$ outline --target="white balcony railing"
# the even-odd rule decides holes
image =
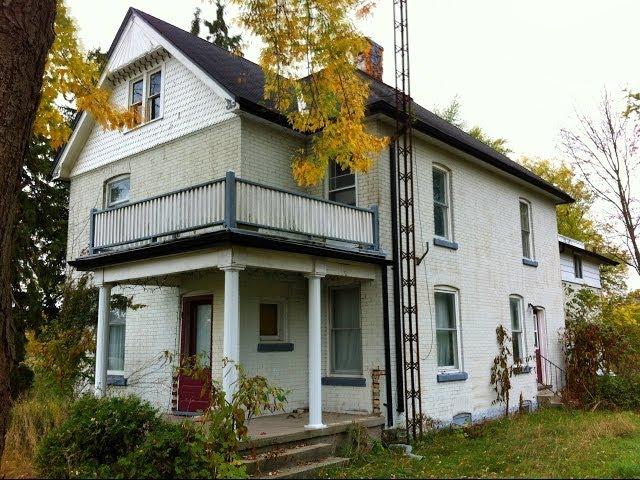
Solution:
[[[123,250],[220,230],[247,231],[292,240],[328,244],[339,248],[379,250],[377,207],[367,209],[349,206],[271,187],[254,182],[235,178],[231,171],[224,178],[113,208],[91,212],[90,233],[90,254],[108,251]]]

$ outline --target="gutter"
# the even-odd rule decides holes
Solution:
[[[392,142],[389,149],[390,171],[391,213],[392,233],[392,248],[393,282],[394,320],[395,354],[396,358],[396,380],[397,412],[401,413],[405,411],[404,400],[404,378],[402,329],[403,331],[400,298],[400,289],[401,281],[400,276],[399,253],[399,236],[398,217],[397,184],[396,143]]]
[[[392,389],[391,366],[390,337],[389,314],[388,289],[388,276],[387,265],[381,265],[382,281],[383,313],[384,348],[385,371],[386,397],[387,426],[392,427],[394,422],[393,413],[393,396]]]

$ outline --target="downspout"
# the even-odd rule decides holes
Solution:
[[[404,398],[404,379],[403,356],[402,322],[400,292],[401,281],[400,277],[399,240],[398,213],[397,180],[396,147],[395,141],[390,146],[389,150],[390,170],[391,221],[392,233],[393,288],[394,310],[394,329],[396,364],[396,383],[397,405],[397,412],[401,413],[405,411]]]
[[[392,428],[394,419],[393,416],[393,398],[392,389],[391,366],[390,337],[389,314],[388,289],[388,278],[387,265],[381,265],[382,281],[383,315],[384,348],[386,395],[387,426]]]

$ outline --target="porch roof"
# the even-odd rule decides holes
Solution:
[[[279,236],[269,236],[236,229],[221,230],[144,246],[126,250],[106,252],[78,258],[69,262],[69,265],[80,271],[90,271],[123,263],[143,260],[216,247],[224,247],[234,245],[253,247],[285,252],[299,253],[317,256],[381,265],[390,265],[393,261],[386,258],[385,253],[378,251],[349,250],[328,245],[313,244]]]

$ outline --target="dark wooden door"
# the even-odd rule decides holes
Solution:
[[[183,368],[178,379],[178,410],[185,412],[205,411],[210,406],[211,380],[212,338],[212,295],[194,297],[185,297],[182,302],[181,341],[180,361]],[[192,374],[186,374],[184,370]]]

